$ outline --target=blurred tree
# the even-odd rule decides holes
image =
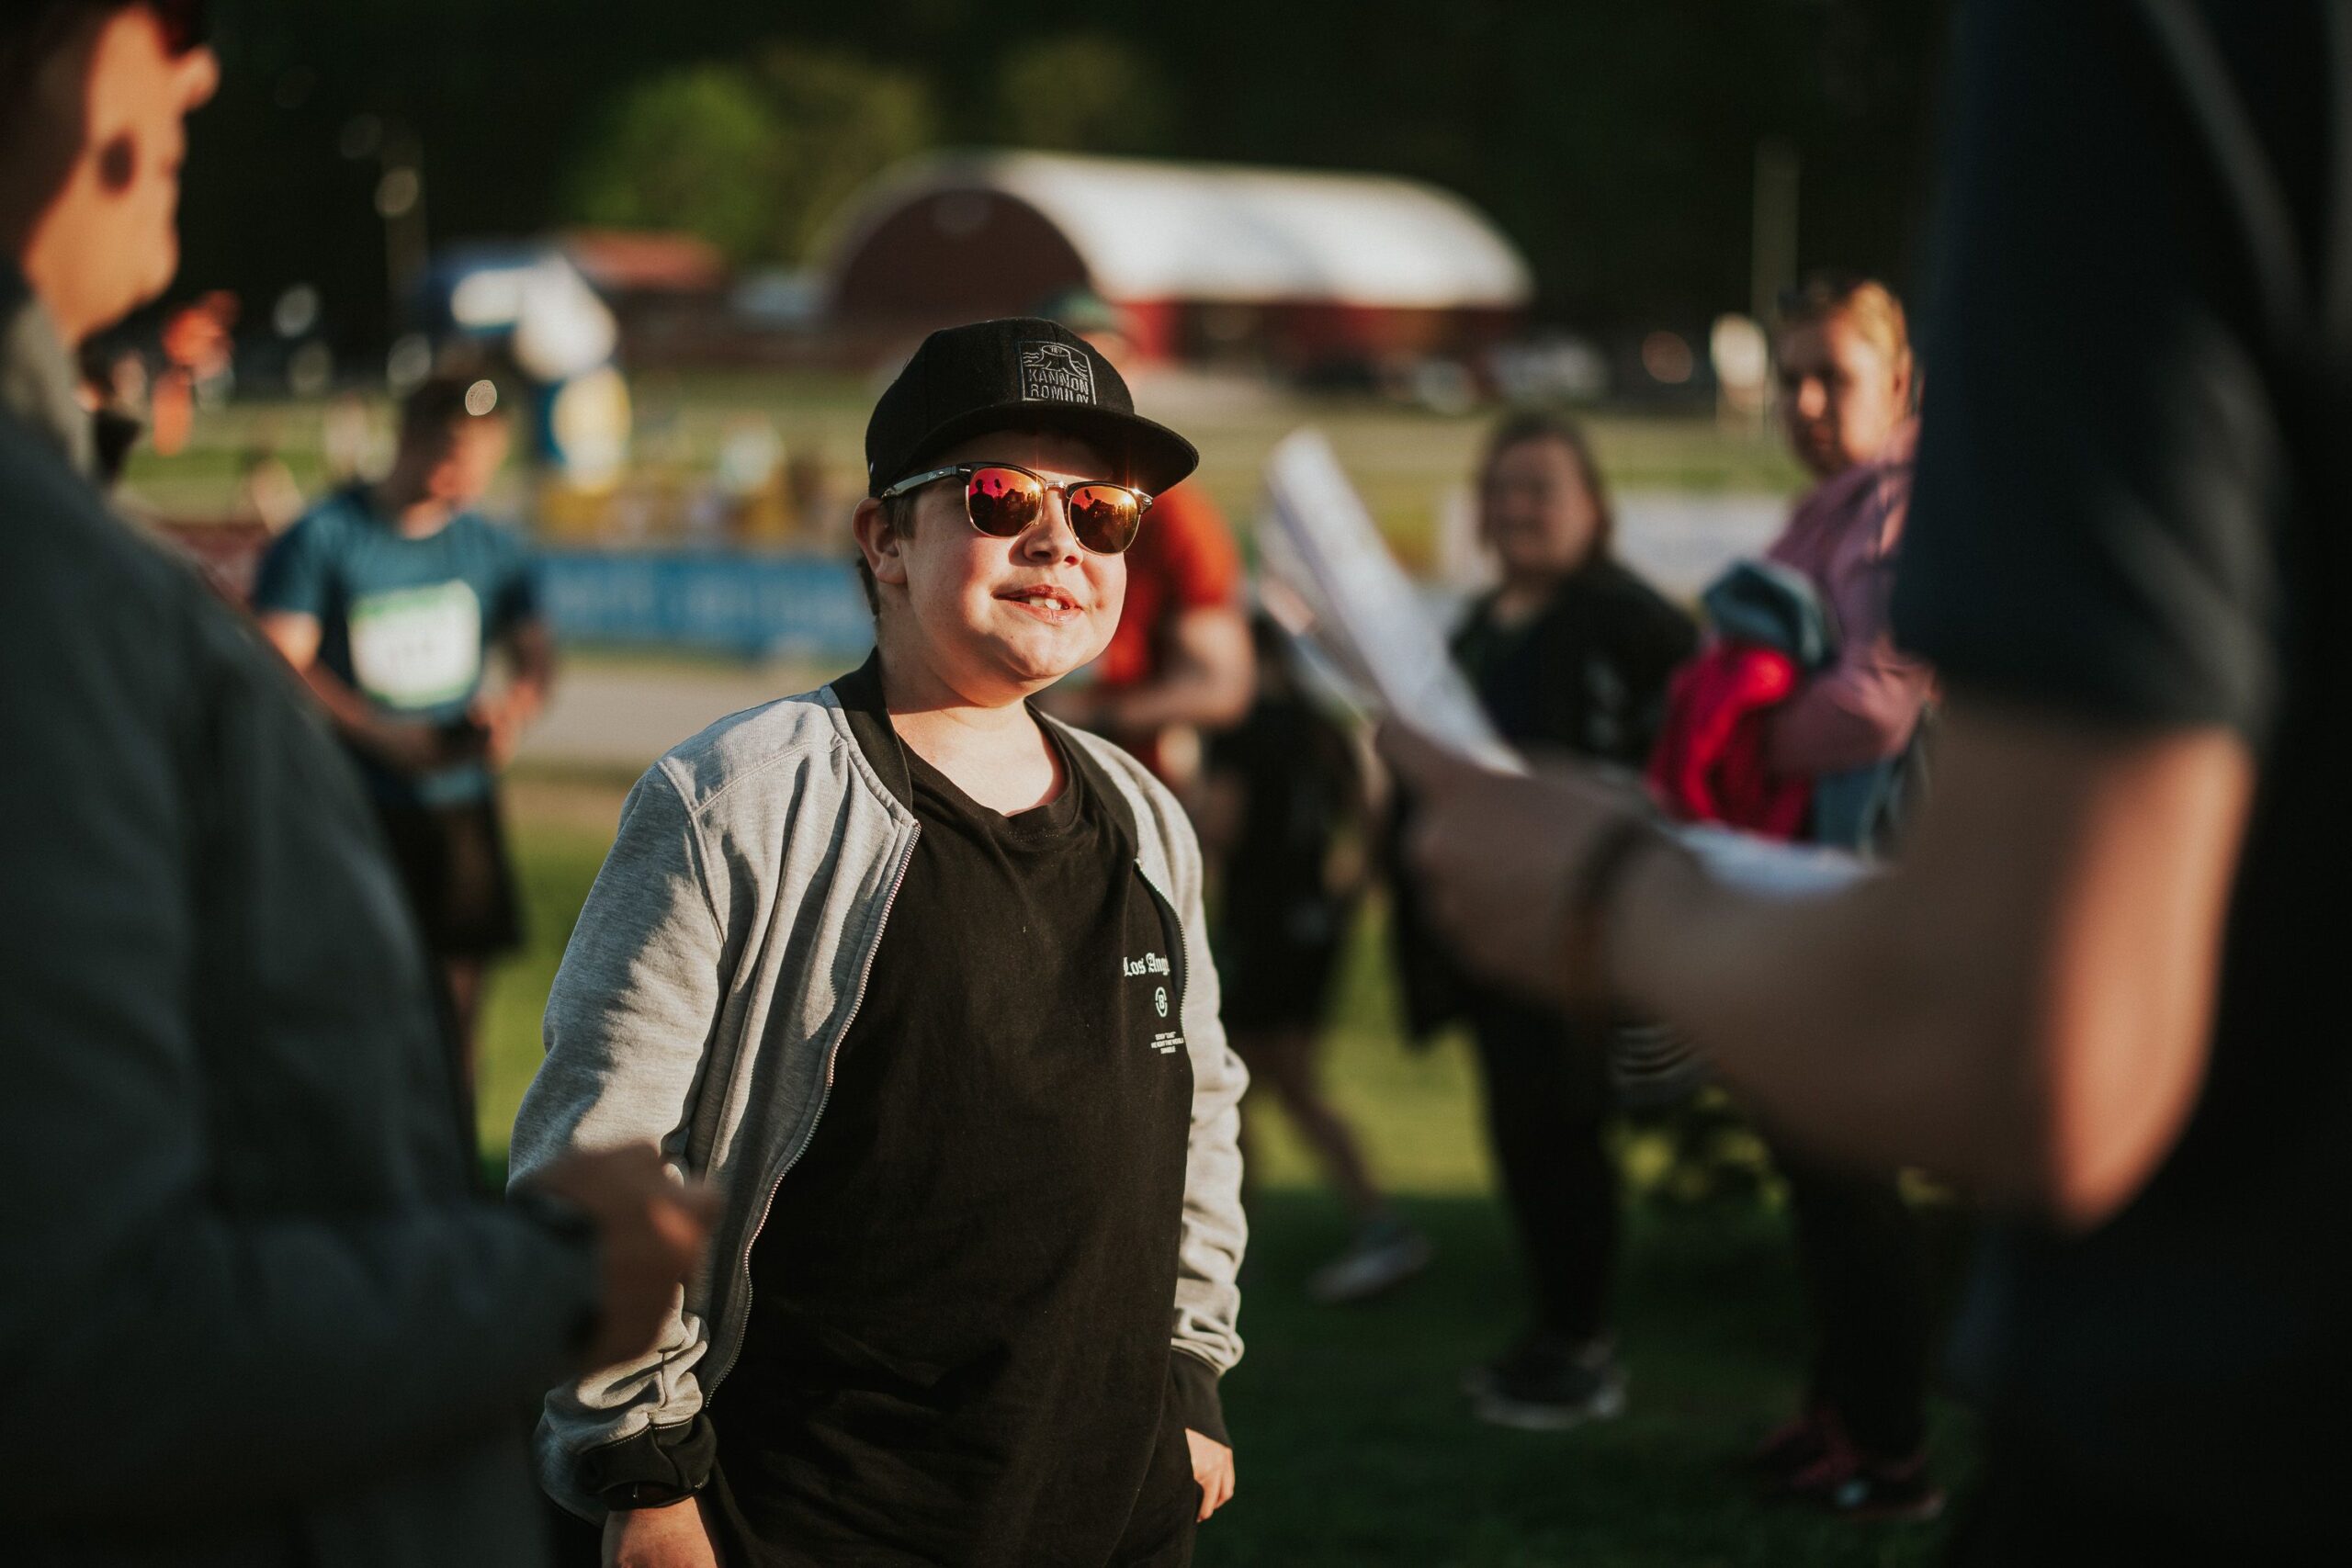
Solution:
[[[571,175],[568,209],[580,220],[616,227],[687,230],[709,241],[739,263],[770,258],[775,238],[775,217],[769,194],[787,156],[783,130],[766,95],[749,73],[737,66],[706,65],[671,73],[626,91]]]
[[[891,157],[939,137],[964,143],[1026,142],[1414,175],[1459,191],[1486,209],[1527,252],[1541,285],[1537,319],[1595,330],[1702,329],[1713,312],[1747,306],[1755,146],[1769,137],[1801,155],[1800,263],[1874,268],[1915,286],[1931,175],[1939,58],[1955,0],[868,0],[837,7],[726,0],[650,7],[635,0],[215,0],[226,74],[220,98],[194,120],[179,299],[227,286],[260,304],[298,281],[320,288],[339,354],[376,354],[398,325],[387,299],[374,163],[340,150],[356,117],[398,123],[421,141],[435,240],[531,234],[579,213],[596,154],[640,85],[718,63],[755,88],[791,161],[764,167],[715,159],[725,179],[670,178],[643,200],[683,198],[712,185],[751,190],[775,220],[755,255],[796,260],[835,197]]]
[[[625,90],[570,174],[566,208],[579,220],[616,226],[684,229],[714,243],[737,263],[797,263],[805,258],[820,225],[858,185],[888,164],[931,144],[929,101],[920,80],[909,73],[878,69],[843,53],[778,46],[753,66],[708,64],[676,70]]]
[[[1082,33],[1038,39],[1014,47],[996,70],[998,91],[988,139],[1010,146],[1072,152],[1135,153],[1164,151],[1170,121],[1170,96],[1159,69],[1130,45],[1104,35]]]
[[[935,144],[934,119],[927,84],[913,72],[876,67],[853,55],[793,45],[776,45],[764,55],[759,73],[785,145],[765,197],[775,210],[775,242],[770,259],[792,263],[807,261],[823,225],[859,186],[889,164]]]

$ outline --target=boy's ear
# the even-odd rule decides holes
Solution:
[[[907,580],[901,540],[890,525],[882,503],[869,497],[860,501],[853,516],[853,531],[869,570],[877,581],[903,586]]]

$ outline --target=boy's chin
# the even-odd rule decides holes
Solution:
[[[1102,650],[1100,646],[1074,639],[1046,642],[1024,639],[994,649],[998,667],[1010,678],[1022,683],[1041,686],[1055,682],[1090,663]]]

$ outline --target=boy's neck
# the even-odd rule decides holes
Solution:
[[[978,804],[1009,817],[1057,799],[1066,783],[1059,753],[1018,694],[1001,704],[977,703],[963,695],[919,658],[886,649],[882,663],[883,693],[890,721],[901,741]]]

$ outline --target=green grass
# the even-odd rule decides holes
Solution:
[[[1345,1241],[1346,1223],[1275,1111],[1252,1104],[1256,1191],[1242,1325],[1250,1353],[1225,1390],[1243,1485],[1236,1503],[1203,1531],[1200,1568],[1521,1568],[1574,1563],[1579,1568],[1708,1568],[1795,1563],[1905,1568],[1941,1561],[1940,1528],[1845,1526],[1753,1503],[1729,1471],[1743,1447],[1792,1407],[1806,1333],[1784,1228],[1770,1189],[1742,1183],[1755,1149],[1714,1117],[1629,1135],[1624,1154],[1636,1190],[1618,1313],[1634,1398],[1625,1418],[1581,1432],[1543,1437],[1487,1428],[1466,1419],[1455,1384],[1461,1368],[1497,1350],[1519,1325],[1521,1286],[1476,1134],[1475,1084],[1459,1041],[1411,1054],[1399,1042],[1373,919],[1366,922],[1345,975],[1326,1058],[1335,1096],[1356,1121],[1384,1180],[1441,1249],[1433,1269],[1386,1302],[1340,1312],[1310,1305],[1304,1280]],[[531,946],[498,975],[487,1019],[481,1094],[485,1144],[503,1150],[514,1106],[538,1061],[538,1008],[613,828],[624,780],[538,773],[515,781],[514,833],[531,919]],[[1946,1476],[1964,1475],[1973,1452],[1967,1422],[1940,1407],[1934,1441]],[[1707,1179],[1708,1201],[1677,1202],[1695,1141],[1732,1180]],[[1964,1239],[1940,1209],[1930,1235],[1947,1276]]]

